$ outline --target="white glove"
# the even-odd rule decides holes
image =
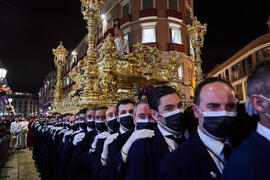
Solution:
[[[106,160],[108,156],[108,148],[109,144],[111,144],[119,135],[119,133],[115,133],[111,135],[105,140],[103,147],[103,150],[101,156],[101,162],[103,166],[106,164]]]
[[[101,139],[105,139],[111,135],[109,132],[105,131],[106,132],[103,132],[95,136],[94,142],[93,142],[89,151],[89,153],[90,155],[93,151],[94,153],[96,148],[97,142],[100,138]]]
[[[258,113],[255,108],[254,108],[250,102],[250,99],[247,99],[245,103],[245,108],[246,114],[247,112],[249,116],[253,116],[258,114]]]
[[[85,138],[85,133],[79,133],[76,135],[75,136],[72,143],[74,143],[72,144],[76,146],[77,144],[78,143],[83,140],[84,136]]]
[[[146,138],[150,138],[154,136],[155,135],[153,130],[147,129],[140,129],[142,130],[138,130],[134,131],[122,148],[121,152],[122,156],[122,159],[125,163],[126,161],[128,156],[128,152],[131,146],[136,140]]]

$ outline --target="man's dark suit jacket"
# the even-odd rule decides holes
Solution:
[[[84,131],[85,135],[84,139],[77,144],[74,148],[71,155],[70,160],[70,164],[68,176],[70,177],[67,177],[75,180],[76,179],[83,180],[81,179],[87,176],[88,164],[89,153],[89,149],[93,140],[93,139],[97,133],[96,130],[94,130],[90,132]]]
[[[224,169],[222,180],[256,180],[254,179],[263,180],[270,180],[270,141],[265,138],[259,134],[255,131],[253,131],[250,137],[246,140],[239,146],[235,150],[232,154],[229,160]]]
[[[191,137],[174,151],[167,156],[160,164],[159,173],[159,180],[175,180],[179,179],[184,180],[203,180],[220,179],[221,175],[214,161],[201,140],[199,136],[197,130]]]
[[[106,164],[100,171],[100,179],[104,180],[111,179],[109,180],[113,180],[117,179],[119,166],[121,166],[121,160],[119,164],[119,158],[121,155],[121,150],[123,146],[126,142],[133,132],[133,130],[131,130],[123,134],[119,134],[119,135],[109,146],[109,152]]]
[[[154,180],[158,178],[158,168],[161,161],[166,155],[170,153],[169,147],[168,146],[163,136],[157,126],[155,129],[155,137],[151,138],[140,139],[134,142],[129,151],[127,160],[126,164],[125,175],[125,179],[131,180],[135,180],[139,179],[144,180]]]

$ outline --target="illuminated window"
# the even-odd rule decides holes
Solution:
[[[178,29],[171,28],[170,31],[170,39],[171,43],[173,43],[182,44],[181,31]]]
[[[142,32],[142,41],[143,43],[156,42],[155,28],[146,28],[148,29],[143,29]]]
[[[182,80],[183,78],[183,67],[181,65],[178,69],[178,76],[179,80]]]
[[[181,26],[180,24],[172,23],[168,23],[169,27],[169,33],[170,41],[171,43],[182,44],[181,30]]]

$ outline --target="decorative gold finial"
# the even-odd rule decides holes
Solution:
[[[195,50],[195,82],[197,86],[203,79],[203,75],[201,67],[201,63],[202,63],[200,55],[201,55],[201,51],[200,48],[202,48],[204,43],[204,36],[206,32],[206,30],[207,24],[202,25],[197,19],[197,17],[194,17],[193,19],[192,26],[188,25],[188,33],[190,40],[191,38],[191,43],[193,47]]]

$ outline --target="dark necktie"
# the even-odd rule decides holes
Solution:
[[[229,145],[225,143],[224,142],[224,146],[222,152],[224,155],[225,161],[227,162],[232,152],[232,147]]]
[[[178,137],[174,137],[173,135],[170,135],[166,136],[166,137],[173,140],[179,145],[183,142],[183,141],[182,137],[176,138]]]

